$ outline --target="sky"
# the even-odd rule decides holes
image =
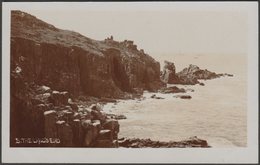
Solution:
[[[46,8],[42,9],[31,9],[23,10],[50,24],[62,29],[71,30],[78,32],[90,38],[97,40],[102,40],[113,34],[114,40],[122,41],[126,39],[133,40],[139,49],[143,49],[149,54],[157,55],[166,54],[233,54],[245,54],[247,51],[247,27],[247,13],[239,10],[191,10],[176,10],[170,6],[165,10],[142,10],[142,8],[137,9],[129,7],[124,10],[121,8],[111,8],[107,11],[104,7],[88,10],[87,5],[86,8],[74,9],[76,8],[64,9],[60,8],[56,10]]]

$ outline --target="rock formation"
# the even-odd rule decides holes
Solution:
[[[217,78],[221,76],[220,74],[216,74],[215,72],[208,71],[207,69],[203,70],[198,67],[198,66],[190,64],[189,67],[185,68],[181,71],[177,73],[177,75],[179,79],[179,83],[184,84],[192,84],[190,85],[198,84],[200,79],[204,80]]]
[[[170,84],[173,84],[178,82],[178,77],[176,75],[175,67],[174,63],[168,61],[164,61],[164,66],[163,70],[161,74],[161,78],[163,82]]]
[[[119,122],[103,112],[99,104],[94,104],[90,106],[79,105],[78,103],[72,104],[69,92],[52,91],[50,87],[34,85],[29,88],[25,86],[23,89],[29,95],[26,99],[17,95],[12,100],[15,104],[10,106],[16,106],[11,108],[11,137],[10,142],[12,147],[22,147],[26,146],[37,147],[118,147],[117,141],[119,130]],[[31,143],[28,143],[28,136],[30,139]],[[31,140],[32,137],[36,139]],[[52,144],[51,141],[55,141]],[[24,141],[26,139],[26,144]]]
[[[173,147],[178,148],[193,147],[197,147],[208,148],[210,147],[207,142],[208,141],[200,139],[195,136],[193,137],[191,137],[186,140],[178,141],[163,142],[159,141],[154,141],[150,139],[129,138],[123,138],[119,139],[119,147],[136,148],[168,148]]]
[[[211,78],[217,76],[208,71],[191,66],[189,68],[178,73],[175,73],[175,67],[173,63],[167,62],[160,79],[160,64],[150,56],[142,49],[138,49],[132,40],[126,40],[122,42],[115,41],[112,36],[102,41],[93,40],[75,32],[59,29],[47,23],[42,21],[31,15],[20,11],[11,11],[11,70],[10,74],[11,80],[10,117],[10,147],[17,147],[119,147],[118,139],[119,125],[117,119],[125,119],[125,116],[108,115],[103,112],[101,107],[97,104],[90,106],[89,103],[106,102],[116,102],[115,99],[122,98],[141,97],[143,90],[156,91],[165,86],[165,83],[178,83],[185,84],[198,83],[197,80]],[[166,89],[173,91],[177,89]]]
[[[189,99],[193,98],[189,95],[177,95],[173,97],[184,99]]]
[[[164,93],[184,93],[187,91],[183,88],[179,88],[175,86],[170,86],[172,87],[168,87],[162,88],[160,89],[159,92]]]
[[[166,61],[165,60],[164,68],[161,74],[161,80],[166,83],[171,84],[177,84],[192,85],[199,84],[203,86],[204,86],[204,84],[199,82],[199,80],[204,80],[217,78],[223,76],[228,76],[232,77],[233,75],[225,73],[226,74],[218,74],[214,72],[209,71],[206,69],[204,70],[199,68],[198,66],[190,64],[187,68],[185,68],[181,71],[177,73],[175,71],[175,67],[174,63]]]
[[[113,119],[109,116],[103,113],[100,109],[86,106],[86,102],[92,102],[92,99],[88,100],[91,97],[95,97],[102,102],[116,102],[116,98],[125,98],[133,96],[139,96],[141,91],[146,90],[155,91],[165,84],[160,81],[160,64],[142,50],[138,50],[133,41],[126,40],[122,42],[114,41],[113,36],[102,41],[98,41],[85,37],[78,33],[59,29],[49,24],[44,22],[29,14],[19,11],[11,11],[11,18],[11,124],[11,146],[35,146],[35,143],[23,144],[20,138],[29,137],[48,138],[37,140],[34,139],[38,146],[51,146],[70,147],[74,146],[83,147],[117,147],[117,134],[119,130],[119,125],[116,119],[124,119],[126,116],[114,116]],[[49,138],[55,138],[51,140],[61,143],[51,143]]]
[[[34,82],[37,84],[49,86],[54,90],[61,91],[65,90],[76,96],[81,94],[99,97],[117,98],[123,96],[124,92],[134,92],[135,87],[154,91],[161,87],[162,83],[160,80],[160,64],[147,54],[142,51],[137,49],[137,46],[133,44],[133,41],[127,41],[120,42],[114,41],[112,37],[103,41],[99,41],[93,40],[75,32],[65,30],[61,30],[40,20],[33,16],[20,11],[11,11],[11,69],[12,73],[20,73],[25,82]]]

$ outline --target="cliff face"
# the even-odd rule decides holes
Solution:
[[[156,90],[163,85],[160,79],[160,64],[142,50],[138,50],[136,45],[131,41],[117,42],[110,38],[101,41],[97,41],[83,36],[78,33],[70,31],[57,29],[57,28],[40,20],[33,16],[20,11],[11,11],[11,18],[11,111],[11,124],[10,146],[29,146],[24,143],[24,138],[31,137],[38,138],[58,138],[61,142],[56,146],[103,147],[117,147],[117,134],[119,130],[118,122],[114,121],[99,110],[88,108],[88,106],[74,101],[86,96],[90,96],[99,97],[104,100],[111,98],[122,98],[128,93],[137,93],[139,89]],[[30,146],[53,146],[49,144],[29,144]],[[49,142],[48,139],[44,139],[43,142]],[[33,139],[27,139],[27,143]]]
[[[141,50],[138,50],[132,41],[117,42],[112,39],[107,39],[103,41],[96,41],[83,36],[78,33],[70,31],[58,29],[26,13],[18,11],[12,11],[11,16],[11,72],[21,74],[25,82],[33,82],[37,84],[50,86],[52,89],[62,91],[66,90],[76,96],[80,94],[101,97],[113,97],[117,98],[122,96],[124,92],[133,92],[135,88],[139,88],[151,90],[155,90],[159,88],[161,84],[160,77],[160,64]]]

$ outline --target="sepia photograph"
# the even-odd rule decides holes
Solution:
[[[232,161],[251,162],[257,160],[258,144],[258,102],[253,102],[257,99],[258,63],[257,29],[254,25],[258,19],[257,3],[228,2],[230,3],[211,3],[145,2],[97,3],[91,2],[71,3],[53,3],[20,3],[3,3],[3,27],[3,32],[7,32],[4,37],[3,48],[8,53],[2,53],[3,74],[8,77],[2,87],[9,94],[1,97],[6,97],[2,109],[3,130],[7,133],[1,142],[11,151],[32,149],[31,153],[46,149],[55,155],[55,148],[62,153],[86,151],[96,153],[97,150],[103,153],[108,149],[112,152],[130,152],[136,154],[147,151],[167,153],[161,161],[165,163],[175,162],[169,152],[187,151],[219,151],[223,154],[212,159],[215,163],[219,158],[219,163],[227,163],[229,159],[223,158],[232,150],[237,152],[230,152]],[[161,159],[158,155],[153,158],[144,158],[145,163]],[[236,158],[244,152],[253,158]],[[209,157],[202,159],[199,153],[199,162],[211,162]],[[192,158],[183,162],[197,162]],[[25,160],[35,163],[35,159],[31,160]],[[184,160],[179,157],[178,162]]]

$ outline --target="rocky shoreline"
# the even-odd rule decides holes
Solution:
[[[105,113],[102,109],[102,105],[98,102],[94,104],[87,101],[82,105],[83,101],[79,102],[75,101],[71,98],[69,93],[65,91],[61,92],[52,90],[46,86],[40,86],[34,85],[33,90],[34,92],[30,98],[30,104],[25,108],[29,111],[24,116],[31,125],[25,125],[22,122],[20,126],[24,125],[24,126],[31,131],[26,135],[31,137],[32,136],[42,139],[39,144],[39,141],[33,142],[26,140],[26,136],[22,138],[16,138],[11,141],[11,145],[14,147],[80,147],[103,148],[116,148],[120,147],[131,148],[166,148],[205,147],[210,147],[205,139],[203,140],[196,137],[192,137],[186,140],[180,141],[170,141],[168,142],[154,141],[150,139],[128,138],[118,138],[118,134],[120,129],[120,124],[118,120],[128,119],[123,115],[118,115]],[[55,139],[59,141],[59,143],[51,143],[50,139]],[[110,102],[114,103],[116,102],[112,101]]]
[[[127,139],[129,138],[118,139],[118,134],[120,130],[120,124],[118,120],[128,119],[123,115],[107,114],[102,109],[102,105],[111,102],[116,104],[118,99],[142,99],[144,89],[151,92],[170,93],[185,93],[189,90],[174,86],[166,88],[167,84],[175,84],[194,85],[196,84],[205,85],[198,80],[218,78],[222,76],[234,76],[230,74],[219,74],[210,71],[201,69],[197,66],[191,65],[176,74],[174,63],[166,61],[162,72],[160,69],[160,63],[155,60],[142,49],[138,49],[132,40],[125,40],[121,42],[115,41],[112,36],[102,41],[93,40],[75,32],[59,29],[47,23],[42,21],[31,15],[21,11],[11,11],[11,92],[10,105],[11,105],[10,114],[11,118],[10,147],[104,147],[108,148],[129,147],[135,148],[146,147],[209,147],[207,141],[199,139],[195,137],[179,142],[167,142],[153,141],[149,139]],[[180,98],[185,99],[192,99],[187,95],[181,95]],[[152,98],[157,99],[164,99],[153,94]]]
[[[195,136],[196,137],[191,137],[186,140],[178,141],[172,141],[166,142],[158,141],[154,141],[150,139],[129,138],[120,138],[118,142],[119,143],[119,147],[134,148],[182,148],[193,147],[208,148],[212,146],[209,146],[206,140],[204,140],[200,139]]]

